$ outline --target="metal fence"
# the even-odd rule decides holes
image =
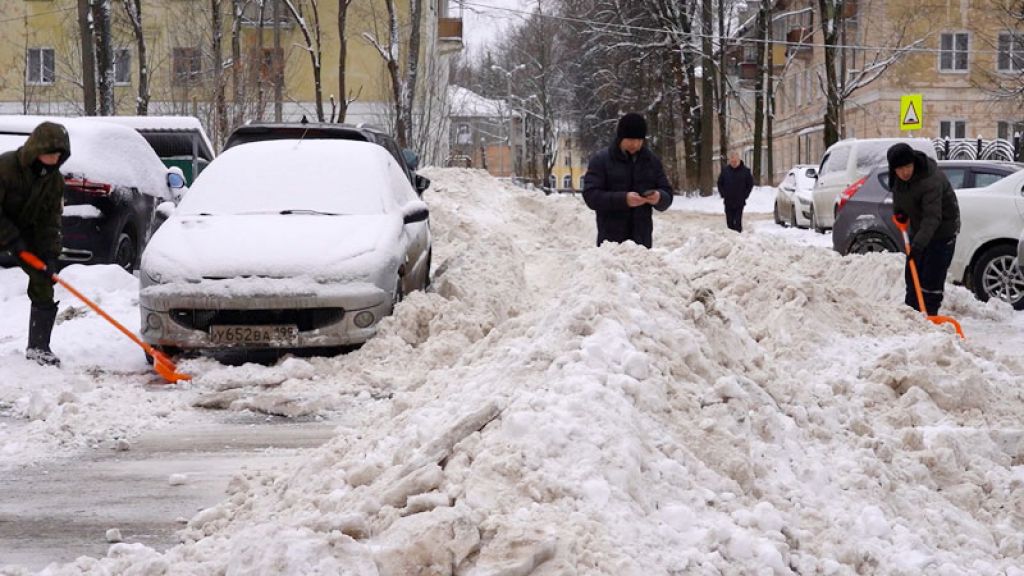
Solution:
[[[962,139],[936,138],[932,139],[939,160],[987,160],[1020,161],[1022,157],[1021,138],[1018,134],[1012,141],[998,138],[994,139]]]

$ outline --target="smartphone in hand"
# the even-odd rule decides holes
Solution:
[[[642,197],[648,197],[659,191],[652,189],[648,190],[646,190],[639,193]]]

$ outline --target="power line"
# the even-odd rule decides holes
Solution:
[[[727,45],[762,44],[802,47],[811,47],[866,51],[885,51],[915,53],[946,54],[959,54],[963,53],[980,54],[1008,54],[1012,55],[1012,51],[994,49],[988,50],[983,49],[959,50],[919,47],[912,44],[904,47],[796,42],[747,37],[724,38],[714,35],[704,35],[695,30],[684,34],[695,39],[709,38]],[[626,24],[604,22],[582,18],[541,13],[506,7],[483,4],[473,0],[463,0],[461,4],[478,8],[512,13],[522,16],[535,16],[558,21],[620,29],[624,31],[651,32],[662,34],[675,34],[679,31],[664,28],[658,28]],[[1021,33],[1009,32],[1019,37]]]

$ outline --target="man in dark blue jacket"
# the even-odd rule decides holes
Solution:
[[[596,212],[597,243],[630,241],[648,248],[652,247],[652,207],[660,211],[668,209],[673,199],[673,193],[659,158],[645,146],[647,126],[644,117],[635,113],[628,113],[619,120],[614,144],[591,157],[584,179],[583,197],[588,207]]]
[[[728,228],[742,233],[742,218],[745,204],[753,187],[753,180],[751,171],[743,164],[737,152],[733,151],[728,154],[728,164],[723,167],[717,182],[718,191],[723,200]]]

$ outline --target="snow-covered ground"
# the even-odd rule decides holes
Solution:
[[[151,385],[141,354],[90,314],[63,312],[53,348],[66,361],[63,369],[37,368],[20,359],[27,307],[20,270],[0,272],[0,422],[0,471],[86,450],[184,417],[197,406],[292,415],[348,413],[336,437],[283,471],[239,473],[225,502],[198,513],[181,532],[183,544],[161,552],[137,543],[114,544],[107,557],[50,566],[42,574],[388,574],[617,574],[859,574],[1024,575],[1024,402],[1020,390],[1024,366],[1019,357],[1024,321],[1003,303],[980,304],[964,289],[951,286],[943,312],[961,319],[968,337],[963,341],[902,305],[902,260],[893,254],[841,257],[827,248],[828,236],[776,227],[753,196],[745,234],[726,231],[716,199],[677,199],[673,210],[656,216],[653,251],[630,245],[593,246],[594,218],[578,197],[548,197],[503,185],[477,170],[428,170],[437,268],[432,292],[410,294],[371,342],[347,356],[228,367],[203,359],[180,363],[196,380],[170,389]],[[137,327],[133,279],[113,269],[71,267],[66,275]],[[0,574],[28,573],[8,566]]]
[[[724,207],[722,198],[718,195],[717,190],[712,195],[707,197],[695,196],[676,196],[670,209],[675,210],[714,214],[722,214],[724,220]],[[744,214],[769,214],[773,212],[776,195],[776,187],[758,186],[752,190],[745,207]]]

